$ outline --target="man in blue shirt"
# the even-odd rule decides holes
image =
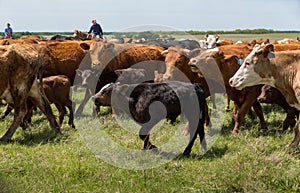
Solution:
[[[103,32],[101,26],[97,23],[95,19],[93,20],[92,21],[93,25],[91,27],[88,33],[94,32],[93,33],[96,38],[102,38],[103,34]]]
[[[7,23],[7,29],[6,27],[4,32],[5,38],[12,38],[12,35],[13,31],[11,27],[10,28],[10,23]]]

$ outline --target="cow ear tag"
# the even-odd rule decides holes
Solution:
[[[274,52],[269,52],[268,57],[271,58],[275,58],[275,56]]]
[[[240,58],[239,60],[238,58],[238,64],[241,65],[243,64],[244,60]]]

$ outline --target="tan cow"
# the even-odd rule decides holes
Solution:
[[[0,64],[1,68],[0,75],[0,99],[5,99],[8,103],[13,105],[15,109],[14,113],[14,118],[13,122],[6,132],[0,140],[5,142],[10,141],[18,126],[19,126],[27,112],[27,97],[31,97],[33,102],[36,104],[47,117],[49,121],[51,126],[56,132],[60,133],[59,127],[56,121],[49,104],[45,96],[41,94],[39,87],[36,80],[38,72],[41,67],[38,49],[33,46],[18,44],[15,44],[7,46],[0,46]]]
[[[218,79],[217,72],[221,72],[221,73],[228,97],[235,102],[238,107],[238,112],[234,114],[235,121],[235,125],[232,131],[232,135],[238,132],[241,125],[244,120],[246,114],[251,111],[251,107],[253,107],[260,120],[261,128],[264,129],[268,129],[263,115],[262,107],[256,99],[260,95],[261,87],[257,86],[248,88],[241,91],[239,91],[231,87],[228,82],[229,78],[238,70],[240,66],[238,63],[239,57],[246,55],[251,52],[250,47],[241,45],[232,45],[220,47],[202,52],[199,56],[191,59],[189,64],[192,68],[193,71],[197,72],[201,71],[205,76],[214,79]]]
[[[267,84],[276,88],[285,96],[288,104],[300,110],[300,50],[293,50],[278,52],[274,53],[274,45],[270,44],[265,46],[256,45],[252,51],[246,58],[244,62],[238,71],[234,75],[230,80],[230,85],[240,90],[246,87],[261,84]],[[290,146],[292,148],[297,148],[300,140],[300,123],[299,125],[300,118],[298,118],[298,126],[295,130],[295,136]]]

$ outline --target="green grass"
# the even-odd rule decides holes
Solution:
[[[160,166],[143,170],[135,170],[123,169],[110,164],[95,156],[94,152],[100,153],[91,148],[92,141],[86,141],[87,137],[83,134],[91,129],[95,132],[92,139],[96,139],[102,134],[106,134],[116,143],[124,147],[136,150],[141,150],[142,143],[135,132],[122,129],[111,115],[109,108],[102,108],[99,119],[91,119],[88,107],[84,112],[84,116],[74,122],[77,127],[76,131],[66,125],[67,119],[62,128],[62,135],[55,136],[43,115],[35,113],[33,124],[25,131],[19,128],[13,138],[13,142],[0,145],[0,192],[131,192],[300,192],[300,150],[288,153],[287,148],[294,135],[291,130],[284,135],[280,134],[282,123],[285,115],[281,109],[264,104],[265,116],[270,130],[263,133],[259,131],[259,125],[257,117],[253,120],[247,117],[240,133],[231,137],[230,132],[233,127],[230,111],[226,113],[220,136],[205,155],[198,156],[198,139],[190,157],[178,156],[174,159]],[[151,136],[151,140],[160,147],[186,123],[181,123],[179,118],[175,126],[166,123]],[[11,115],[0,123],[1,127],[0,132],[1,136],[13,119]],[[121,122],[130,128],[135,128],[134,123],[127,121]]]

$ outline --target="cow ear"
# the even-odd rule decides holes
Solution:
[[[205,41],[207,39],[209,35],[207,34],[205,34]]]
[[[204,50],[201,48],[197,48],[195,49],[190,51],[188,55],[188,56],[190,59],[193,58],[198,57],[196,56],[200,55],[200,53]]]
[[[76,73],[78,76],[82,76],[82,70],[78,69],[77,68]]]
[[[219,35],[217,33],[215,36],[216,41],[220,40],[219,39]]]
[[[265,48],[263,52],[264,56],[264,57],[275,58],[274,50],[274,46],[272,44],[268,44]]]
[[[109,48],[110,49],[111,48],[112,49],[116,46],[112,43],[108,43],[110,44],[107,44],[107,48]]]
[[[127,84],[122,84],[121,87],[120,85],[118,89],[121,95],[122,94],[124,96],[129,96],[130,93],[128,93],[129,89],[129,85]]]
[[[161,52],[161,55],[164,57],[166,57],[167,53],[168,55],[168,50],[165,50]]]
[[[90,49],[90,45],[86,43],[81,43],[80,46],[83,50],[89,50]]]
[[[190,50],[188,49],[182,49],[182,53],[186,56],[189,56]]]
[[[119,69],[114,71],[117,75],[118,76],[119,76],[125,71],[123,69]]]

